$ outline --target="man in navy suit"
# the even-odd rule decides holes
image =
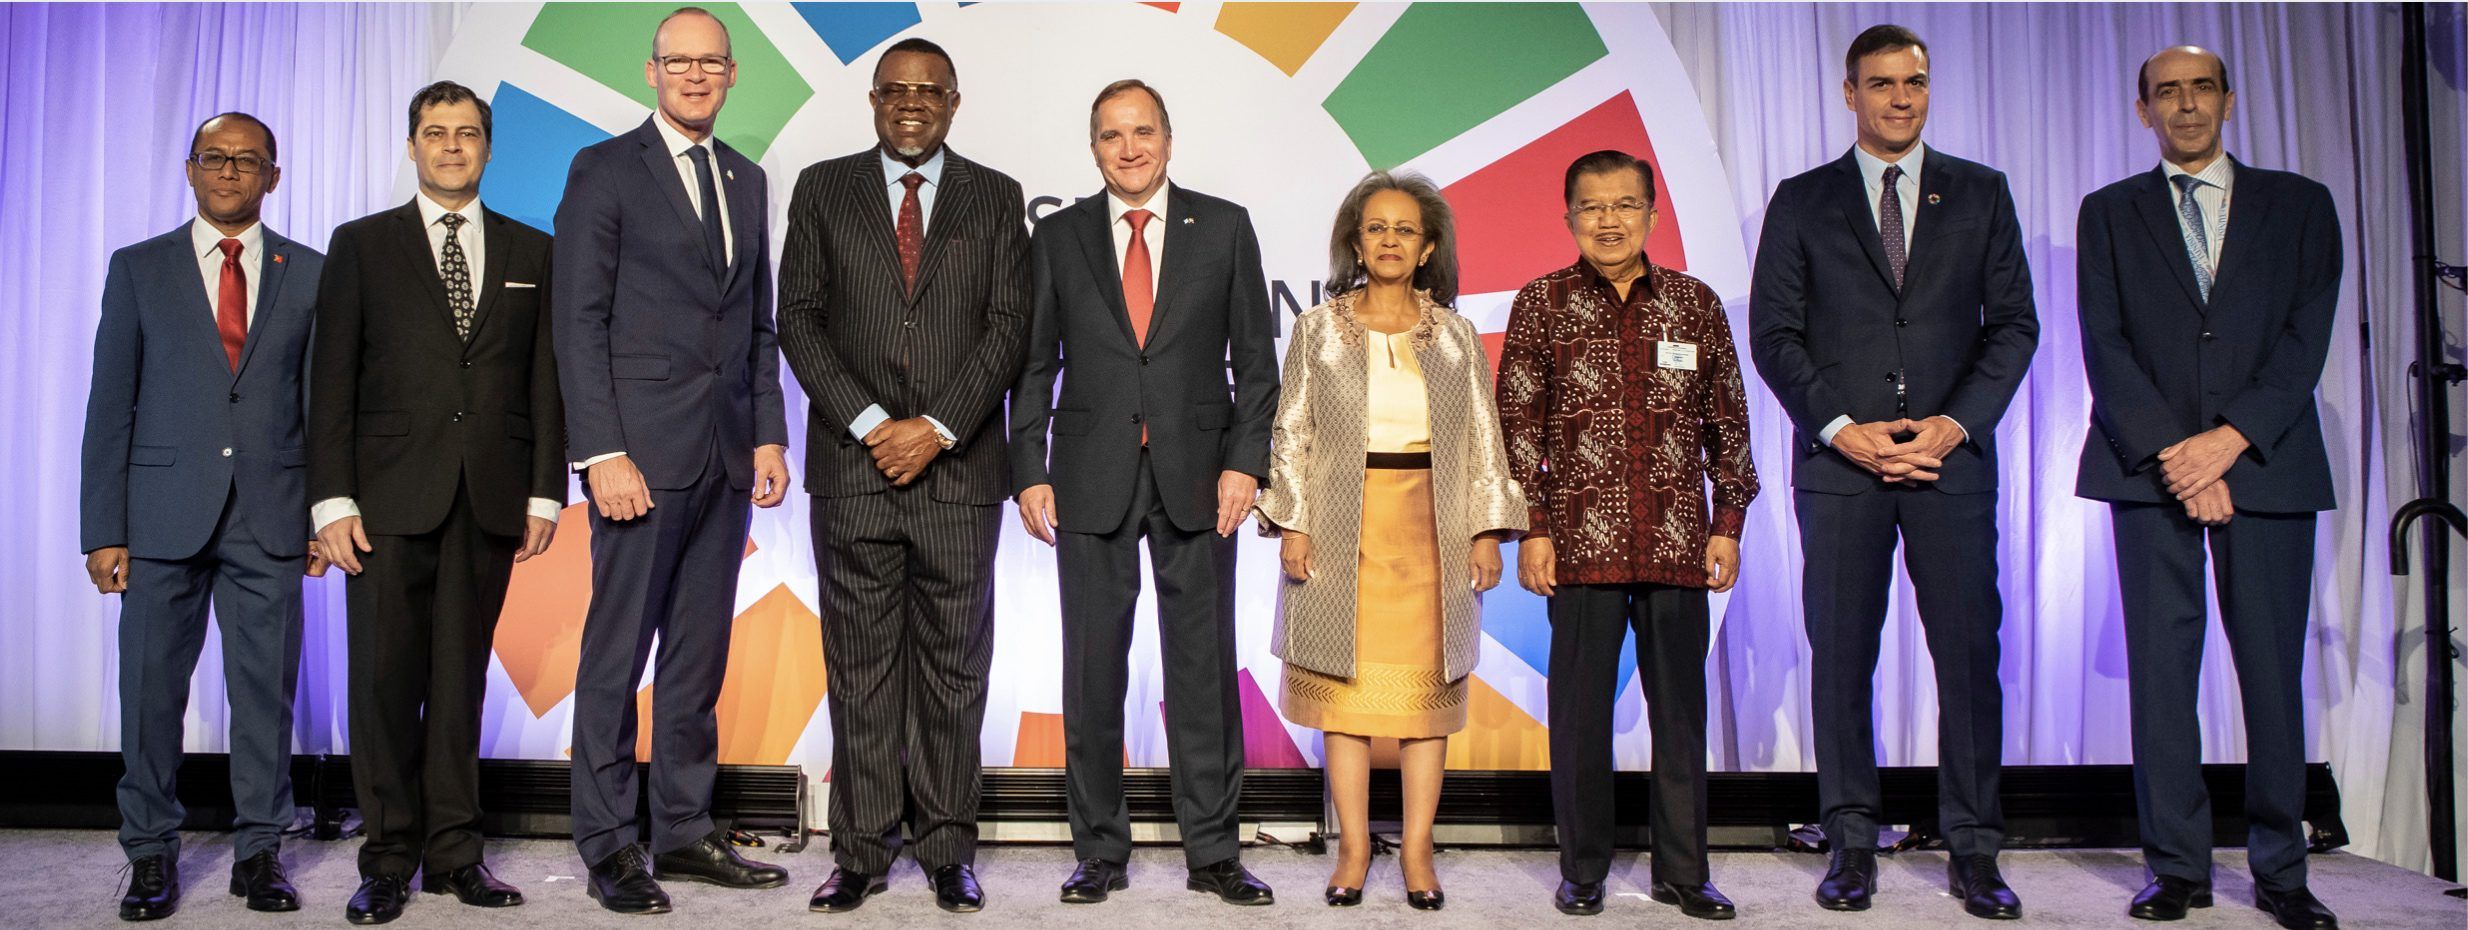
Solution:
[[[787,494],[786,433],[773,320],[764,172],[713,135],[714,121],[737,74],[725,26],[710,11],[686,6],[661,21],[644,74],[658,95],[658,110],[641,128],[577,152],[555,220],[551,305],[568,449],[592,502],[593,593],[581,644],[573,723],[572,808],[575,840],[590,869],[589,892],[611,911],[665,913],[671,903],[655,878],[681,878],[737,887],[774,887],[787,882],[785,870],[740,858],[709,814],[717,770],[716,704],[725,670],[739,571],[753,505],[776,507]],[[656,633],[660,646],[653,706],[649,790],[651,857],[638,846],[635,694]]]
[[[2184,45],[2151,56],[2138,74],[2137,114],[2159,141],[2161,166],[2109,185],[2083,200],[2078,227],[2079,316],[2094,411],[2078,465],[2077,495],[2111,504],[2127,647],[2139,827],[2152,880],[2128,909],[2136,919],[2174,920],[2211,903],[2211,817],[2196,710],[2206,615],[2204,570],[2208,543],[2224,632],[2233,654],[2246,725],[2248,849],[2257,905],[2292,930],[2334,929],[2337,919],[2306,887],[2301,675],[2318,513],[2336,505],[2315,399],[2337,306],[2343,247],[2334,204],[2325,186],[2301,176],[2246,166],[2224,152],[2220,131],[2236,104],[2224,63],[2211,51]]]
[[[1860,33],[1846,55],[1845,103],[1857,116],[1857,145],[1841,158],[1781,183],[1769,204],[1751,286],[1752,348],[1757,367],[1795,425],[1794,504],[1804,549],[1803,608],[1814,661],[1813,704],[1821,813],[1834,860],[1814,896],[1829,910],[1864,910],[1874,892],[1876,839],[1882,802],[1874,753],[1872,684],[1899,535],[1939,688],[1939,825],[1950,849],[1949,886],[1971,915],[1999,920],[2020,917],[2020,903],[1999,874],[2002,707],[2000,687],[1996,427],[2029,364],[2038,337],[2032,291],[2013,202],[2001,172],[1923,146],[1930,77],[1926,45],[1907,28],[1882,24]]]
[[[122,749],[127,772],[119,784],[120,840],[133,868],[119,911],[123,920],[152,920],[173,914],[182,893],[177,868],[184,809],[175,795],[190,681],[203,645],[210,602],[220,631],[230,716],[229,743],[236,832],[231,890],[256,911],[296,911],[300,901],[278,857],[281,832],[295,819],[289,770],[292,708],[302,634],[301,570],[320,576],[325,568],[311,544],[304,476],[303,377],[323,256],[262,226],[259,207],[280,179],[274,134],[252,115],[225,112],[198,127],[184,169],[199,215],[179,228],[114,253],[105,285],[82,454],[81,543],[90,577],[101,593],[123,595],[118,641]]]

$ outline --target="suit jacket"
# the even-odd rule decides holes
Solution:
[[[203,551],[219,526],[227,503],[270,555],[302,556],[310,537],[304,475],[307,451],[303,441],[304,377],[322,255],[265,229],[262,259],[254,270],[259,294],[237,371],[232,369],[216,326],[214,301],[203,286],[187,223],[169,232],[119,250],[110,257],[96,341],[81,467],[81,549],[125,546],[140,559],[185,559]]]
[[[1041,484],[1053,484],[1059,525],[1068,532],[1106,533],[1123,523],[1132,495],[1145,427],[1150,465],[1167,515],[1185,533],[1206,530],[1216,523],[1215,487],[1221,472],[1231,470],[1269,481],[1268,443],[1279,395],[1273,319],[1256,234],[1244,207],[1171,184],[1156,295],[1146,346],[1135,340],[1124,298],[1104,192],[1083,199],[1040,220],[1032,239],[1033,307],[1024,368],[1011,398],[1012,482],[1015,491]]]
[[[2237,509],[2261,512],[2317,512],[2335,507],[2329,465],[2313,395],[2322,371],[2337,305],[2343,246],[2334,204],[2326,187],[2303,176],[2234,164],[2234,203],[2212,292],[2202,301],[2178,223],[2174,191],[2160,168],[2119,181],[2084,198],[2078,225],[2078,288],[2085,365],[2093,398],[2092,418],[2078,465],[2077,495],[2115,502],[2173,502],[2155,458],[2166,446],[2221,424],[2232,425],[2253,444],[2225,474]]]
[[[996,412],[1019,369],[1029,301],[1028,237],[1021,186],[1011,178],[947,150],[914,290],[904,285],[880,150],[817,162],[801,173],[792,199],[788,235],[782,259],[780,331],[782,350],[810,398],[805,486],[814,495],[838,497],[878,492],[890,487],[865,446],[850,435],[849,424],[875,403],[896,420],[925,414],[947,427],[958,440],[918,480],[937,501],[997,505],[1009,495],[1006,431]]]
[[[310,419],[309,501],[354,497],[369,534],[418,535],[439,527],[451,511],[458,485],[467,485],[481,528],[496,535],[521,535],[530,497],[565,501],[568,470],[548,302],[551,242],[547,234],[483,208],[483,278],[475,283],[472,337],[467,344],[455,331],[453,315],[417,201],[346,223],[334,232],[319,290]]]
[[[1298,317],[1289,343],[1272,448],[1272,486],[1256,505],[1263,536],[1291,530],[1311,536],[1314,568],[1309,581],[1285,581],[1270,649],[1288,664],[1347,679],[1356,676],[1359,559],[1363,512],[1370,385],[1365,330],[1353,313],[1360,291],[1343,294]],[[1483,341],[1470,321],[1418,291],[1420,315],[1412,340],[1427,399],[1445,679],[1453,682],[1473,671],[1480,654],[1480,600],[1472,588],[1469,557],[1474,537],[1498,531],[1512,537],[1528,528],[1528,502],[1510,468]]]
[[[2038,326],[2021,232],[2007,183],[1999,171],[1931,149],[1925,154],[1903,286],[1897,291],[1853,153],[1782,182],[1769,202],[1755,261],[1751,295],[1752,357],[1797,430],[1792,483],[1797,489],[1842,495],[1881,488],[1881,480],[1834,452],[1818,436],[1839,415],[1860,422],[1948,415],[1969,434],[1946,457],[1932,488],[1949,493],[1987,493],[1998,485],[1994,432],[2036,351]],[[1907,393],[1907,414],[1897,399],[1898,377]]]
[[[750,489],[754,447],[787,444],[773,316],[766,181],[762,169],[724,143],[714,142],[734,243],[734,260],[722,269],[703,244],[701,222],[658,129],[648,120],[636,129],[577,152],[555,218],[552,303],[558,373],[565,409],[568,454],[576,462],[614,451],[630,456],[653,489],[676,490],[692,485],[716,453],[733,488]]]

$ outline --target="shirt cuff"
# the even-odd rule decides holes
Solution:
[[[1957,420],[1947,415],[1939,414],[1936,416],[1944,418],[1955,425],[1962,436],[1961,442],[1969,442],[1971,437],[1967,429]]]
[[[563,503],[552,499],[533,497],[528,500],[527,515],[556,523],[563,508]]]
[[[625,452],[620,451],[596,455],[572,464],[572,470],[579,472],[586,470],[594,465],[625,456]]]
[[[1831,447],[1834,436],[1841,430],[1853,424],[1853,420],[1847,415],[1837,417],[1820,430],[1818,437],[1822,444]]]
[[[848,430],[852,438],[860,442],[877,427],[891,418],[879,404],[871,404],[851,421]]]
[[[945,442],[957,443],[957,436],[940,421],[929,415],[921,415]]]
[[[342,518],[361,516],[353,498],[345,496],[326,499],[313,505],[310,513],[311,521],[314,531],[321,532],[328,525]]]

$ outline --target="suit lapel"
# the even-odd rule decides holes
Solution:
[[[1924,278],[1919,272],[1926,259],[1938,250],[1930,242],[1938,228],[1948,221],[1948,207],[1943,205],[1951,191],[1952,179],[1946,156],[1932,151],[1924,158],[1909,239],[1911,244],[1907,250],[1905,270],[1901,294],[1908,295]]]
[[[2269,194],[2270,177],[2247,169],[2242,164],[2230,159],[2237,191],[2232,193],[2228,208],[2228,225],[2220,251],[2220,259],[2214,274],[2212,293],[2216,296],[2223,286],[2239,279],[2248,256],[2256,248],[2255,241],[2268,221],[2268,209],[2274,199]]]
[[[759,233],[766,218],[757,215],[757,199],[751,172],[744,181],[733,177],[733,163],[747,160],[734,150],[717,141],[715,136],[713,170],[721,173],[715,181],[722,189],[734,242],[726,273],[722,277],[723,292],[734,287],[739,277],[754,265],[755,252],[765,246]]]
[[[1169,186],[1167,192],[1170,217],[1163,232],[1162,255],[1150,328],[1150,345],[1158,344],[1168,321],[1174,318],[1167,309],[1179,303],[1176,299],[1185,288],[1182,283],[1192,275],[1183,273],[1196,258],[1200,227],[1206,223],[1196,212],[1195,202],[1178,186]]]
[[[2162,170],[2156,168],[2142,177],[2137,195],[2132,198],[2153,241],[2153,248],[2163,256],[2162,263],[2171,269],[2189,302],[2199,310],[2207,309],[2194,275],[2193,269],[2176,212],[2170,208],[2169,185]]]
[[[1108,194],[1102,190],[1095,196],[1100,199],[1085,213],[1087,220],[1080,224],[1084,255],[1090,264],[1091,276],[1127,344],[1137,349],[1141,344],[1131,325],[1121,282],[1121,274],[1113,248],[1109,204],[1103,200]],[[1155,321],[1152,309],[1152,327]]]
[[[492,309],[502,293],[507,275],[512,235],[506,231],[506,220],[497,211],[484,209],[483,223],[487,228],[483,246],[485,254],[483,280],[478,282],[471,338],[464,347],[477,343],[492,315]]]
[[[232,377],[235,384],[246,371],[267,331],[280,323],[276,316],[276,310],[280,305],[281,290],[287,279],[290,242],[261,227],[264,254],[259,263],[259,287],[255,308],[244,343],[239,365],[234,369]]]
[[[1865,182],[1855,157],[1847,153],[1836,162],[1838,177],[1834,185],[1838,206],[1854,240],[1860,244],[1883,284],[1891,291],[1895,287],[1889,264],[1883,250],[1881,233],[1866,201]]]
[[[957,236],[958,217],[967,214],[975,189],[970,164],[946,148],[941,181],[937,186],[935,204],[926,224],[926,232],[916,286],[909,291],[908,300],[913,304],[929,286],[941,255],[949,242]]]
[[[674,165],[674,159],[666,149],[665,138],[648,119],[637,131],[637,141],[641,144],[640,156],[649,174],[650,182],[665,193],[680,222],[686,229],[694,231],[693,238],[697,243],[701,243],[701,220],[688,195],[682,175]],[[716,258],[703,249],[696,248],[695,252],[702,254],[705,267],[714,271],[717,278]],[[659,119],[656,114],[650,119]]]
[[[427,238],[427,231],[415,201],[398,209],[395,230],[399,240],[397,246],[413,265],[422,290],[447,333],[451,334],[453,325],[451,305],[443,285],[441,270]]]
[[[212,348],[216,365],[229,369],[230,363],[223,351],[217,321],[216,295],[209,289],[199,271],[201,257],[193,251],[194,242],[191,226],[204,220],[193,219],[165,242],[161,261],[171,269],[168,279],[177,282],[174,289],[189,296],[189,308],[177,314],[193,322],[195,334]]]

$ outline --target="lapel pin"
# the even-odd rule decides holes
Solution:
[[[1181,222],[1186,225],[1194,224],[1196,222],[1195,218],[1187,216],[1183,218]]]
[[[272,256],[272,261],[276,264],[282,264],[284,261],[284,257],[282,253],[277,253]]]
[[[1940,194],[1934,193],[1929,193],[1926,198],[1926,202],[1931,205],[1941,204],[1943,198]]]
[[[724,169],[724,175],[727,181],[735,181],[733,169]]]

